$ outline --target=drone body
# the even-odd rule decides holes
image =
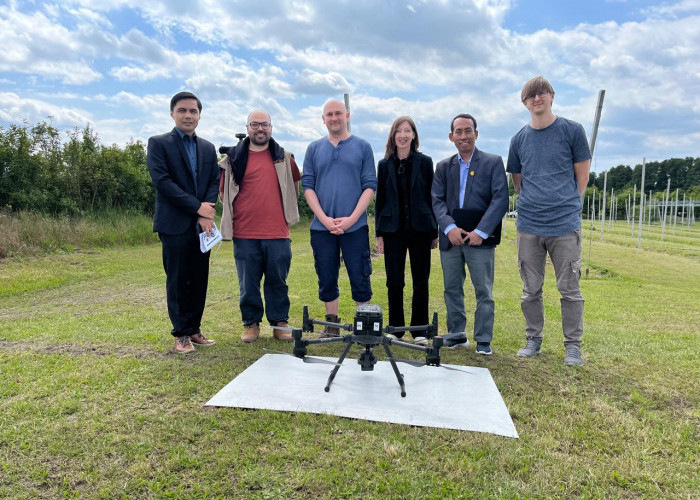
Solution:
[[[449,342],[455,344],[466,341],[466,334],[449,334],[444,337],[437,335],[437,313],[433,313],[433,324],[404,327],[383,326],[382,307],[372,304],[358,305],[353,324],[342,324],[317,320],[309,317],[307,305],[303,310],[303,329],[293,328],[291,330],[294,342],[293,355],[308,362],[325,362],[335,365],[324,388],[326,392],[330,391],[330,386],[345,358],[353,345],[357,344],[364,348],[358,359],[362,371],[372,371],[378,359],[372,349],[380,345],[384,348],[401,389],[401,397],[406,395],[403,377],[396,364],[397,361],[417,366],[440,366],[440,348],[445,345],[444,340],[449,337]],[[345,342],[346,347],[336,363],[332,363],[322,359],[307,357],[308,345]],[[432,346],[421,346],[386,337],[385,333],[403,332],[418,331],[425,332],[427,338],[432,340]],[[351,333],[337,337],[312,339],[303,339],[303,332],[314,332],[314,325],[331,326]],[[391,345],[426,352],[425,362],[395,358],[389,349]]]

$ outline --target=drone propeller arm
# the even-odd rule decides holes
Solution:
[[[383,337],[382,343],[386,345],[386,344],[414,350],[418,351],[427,352],[429,348],[427,347],[414,344],[399,340],[394,340],[387,337]]]
[[[404,332],[423,331],[427,333],[427,337],[432,337],[437,335],[438,329],[438,317],[437,312],[434,312],[432,322],[433,323],[425,325],[397,326],[391,326],[389,325],[384,328],[384,332],[388,334],[399,332]]]
[[[342,330],[349,331],[353,331],[353,324],[343,324],[334,322],[330,322],[322,320],[318,320],[313,318],[308,318],[308,325],[312,328],[313,325],[324,326],[336,327]],[[312,329],[305,331],[313,331]]]
[[[386,334],[387,333],[406,332],[421,331],[425,331],[432,330],[433,326],[432,324],[424,325],[404,326],[400,327],[390,326],[386,326],[384,330]]]

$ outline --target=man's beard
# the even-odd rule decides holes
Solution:
[[[268,144],[270,139],[270,137],[266,135],[265,135],[263,140],[260,140],[256,139],[257,134],[255,134],[250,137],[251,142],[255,145],[258,146],[264,146]]]

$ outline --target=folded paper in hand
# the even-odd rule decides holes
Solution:
[[[203,254],[209,251],[218,243],[222,241],[222,237],[215,223],[213,223],[211,231],[208,236],[204,231],[199,234],[200,244],[200,249]]]

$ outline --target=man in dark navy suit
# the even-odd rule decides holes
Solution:
[[[439,225],[439,244],[444,283],[444,296],[446,304],[448,332],[463,332],[466,327],[466,318],[463,287],[466,276],[465,262],[476,294],[476,305],[474,317],[474,337],[477,344],[476,353],[490,356],[494,319],[494,303],[492,295],[494,276],[495,245],[500,241],[500,223],[508,207],[508,190],[505,169],[501,157],[478,150],[475,145],[478,134],[476,121],[472,115],[460,114],[452,120],[449,138],[456,146],[459,153],[437,163],[432,186],[433,209]],[[468,342],[458,345],[468,347]]]
[[[147,164],[156,192],[154,227],[162,243],[162,256],[166,279],[168,311],[173,327],[171,333],[175,338],[175,348],[179,353],[194,352],[194,344],[205,346],[216,343],[202,335],[200,327],[206,299],[209,265],[209,253],[201,253],[198,234],[203,231],[209,233],[213,226],[219,179],[219,169],[214,145],[195,134],[202,107],[200,100],[191,92],[180,92],[172,97],[169,111],[176,125],[171,132],[150,138],[148,142]]]

